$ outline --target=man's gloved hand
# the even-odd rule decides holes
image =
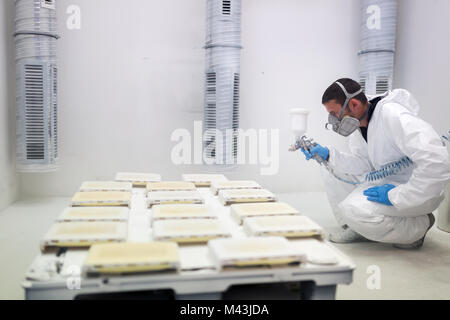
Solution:
[[[395,188],[395,186],[391,184],[385,184],[385,185],[373,187],[368,189],[364,191],[364,195],[367,196],[367,200],[371,201],[376,202],[390,206],[393,206],[388,197],[388,192],[394,188]]]
[[[314,157],[313,156],[317,154],[324,160],[328,160],[329,154],[329,149],[318,144],[315,147],[311,148],[310,152],[302,148],[301,150],[305,156],[307,161],[308,160],[309,160]]]

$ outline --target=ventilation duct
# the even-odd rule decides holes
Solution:
[[[360,62],[360,83],[366,94],[370,96],[380,94],[392,89],[393,78],[397,19],[397,0],[362,0],[361,43],[360,53],[358,53]]]
[[[16,107],[17,129],[16,135],[17,163],[18,172],[41,172],[52,171],[57,168],[58,152],[57,85],[57,64],[56,49],[57,33],[56,0],[15,0],[15,7],[16,11],[15,20],[16,70]]]
[[[206,53],[206,73],[204,119],[204,154],[209,163],[221,165],[236,165],[238,139],[237,134],[239,126],[239,103],[240,69],[241,33],[241,0],[207,0],[207,10]]]

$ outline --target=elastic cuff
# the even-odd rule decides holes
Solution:
[[[332,147],[327,147],[329,151],[328,156],[328,163],[330,167],[335,168],[336,166],[336,154],[337,150],[336,150]]]
[[[399,208],[398,209],[398,204],[396,204],[393,200],[395,197],[395,192],[398,190],[394,190],[397,188],[393,188],[395,189],[391,189],[387,194],[387,197],[389,201],[392,205],[392,206],[398,210]]]
[[[326,158],[323,160],[328,161],[329,161],[330,155],[330,151],[328,147],[325,147],[326,151],[327,151],[326,154]]]

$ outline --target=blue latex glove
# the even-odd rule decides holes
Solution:
[[[329,149],[318,144],[315,147],[311,148],[310,152],[302,148],[301,149],[306,158],[306,160],[310,160],[314,155],[318,154],[323,160],[327,160],[329,156]]]
[[[367,200],[371,201],[376,202],[390,206],[393,206],[388,197],[388,192],[394,188],[395,188],[395,186],[391,184],[385,184],[385,185],[373,187],[368,189],[364,191],[364,195],[367,196]]]

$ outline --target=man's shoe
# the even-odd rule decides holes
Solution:
[[[348,243],[363,242],[372,241],[368,239],[367,239],[353,230],[346,226],[344,226],[343,229],[337,232],[333,233],[329,235],[329,240],[334,243]]]
[[[393,244],[393,245],[395,248],[408,250],[420,249],[423,245],[424,240],[427,233],[435,223],[435,218],[433,214],[431,213],[427,215],[430,221],[430,224],[427,230],[426,231],[424,236],[420,239],[416,241],[411,244]]]

